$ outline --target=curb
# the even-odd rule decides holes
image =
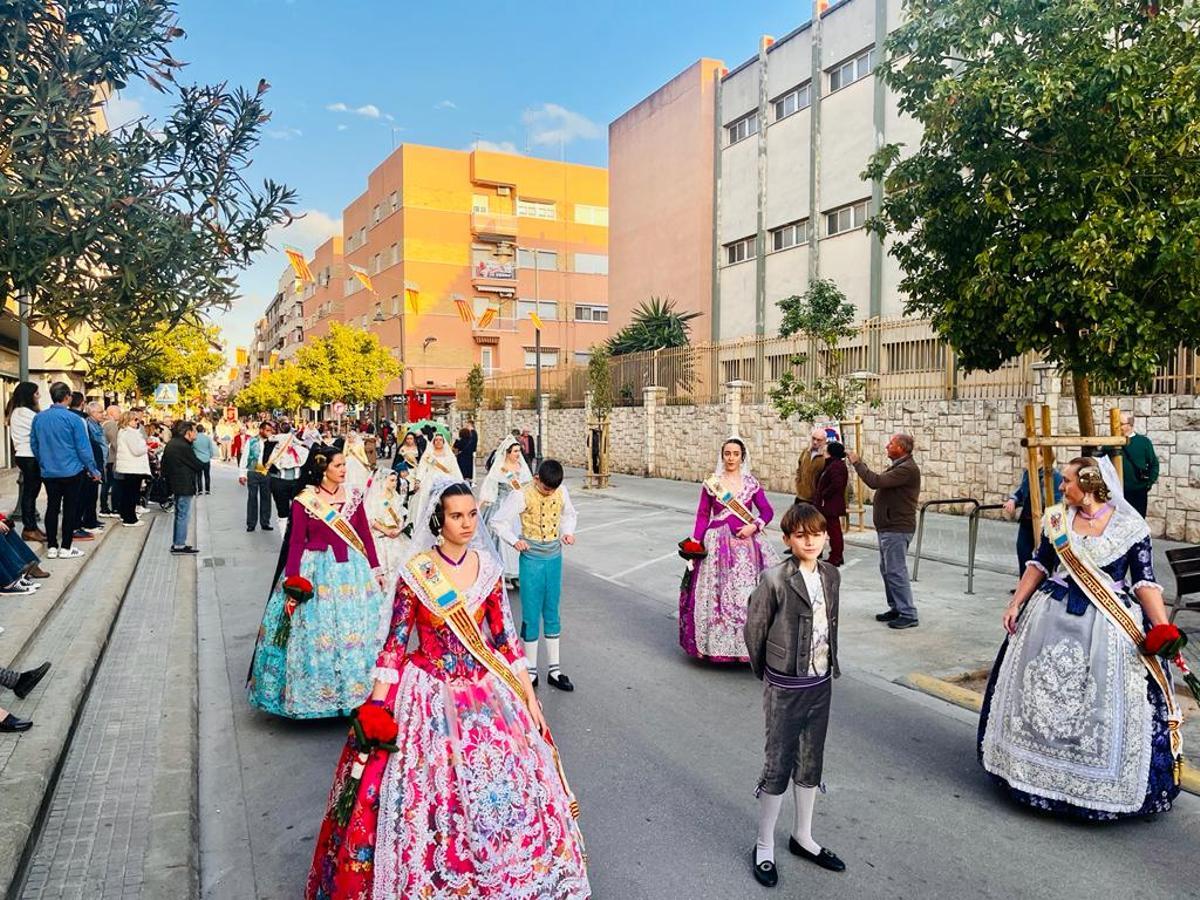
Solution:
[[[982,709],[983,695],[946,680],[924,673],[914,672],[896,679],[896,683],[972,711],[978,712]],[[1200,796],[1200,770],[1184,761],[1180,781],[1181,790]]]
[[[175,590],[176,602],[171,634],[169,659],[164,678],[180,701],[165,705],[160,723],[149,817],[150,835],[144,859],[142,897],[163,900],[199,897],[199,803],[198,762],[199,758],[197,608],[197,561],[195,557],[182,559]]]
[[[0,778],[0,796],[3,800],[3,824],[0,828],[0,895],[11,896],[18,885],[54,787],[97,668],[151,529],[147,528],[136,533],[105,560],[106,570],[105,588],[86,598],[74,596],[83,566],[49,618],[64,614],[66,607],[77,603],[87,611],[78,618],[78,627],[64,653],[53,660],[54,689],[35,691],[37,727],[19,737]],[[47,630],[42,628],[22,646],[19,658],[30,658]],[[89,554],[88,567],[97,558]]]

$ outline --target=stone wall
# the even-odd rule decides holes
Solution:
[[[700,406],[661,406],[662,389],[647,387],[644,406],[614,408],[610,422],[610,467],[613,472],[697,482],[713,470],[724,438],[736,433],[746,442],[753,472],[771,491],[792,492],[796,462],[807,442],[809,427],[792,421],[783,422],[770,405],[745,404],[746,388],[735,383],[727,388],[724,404]],[[915,435],[915,456],[923,471],[922,500],[972,496],[984,503],[1001,503],[1019,482],[1024,466],[1021,444],[1025,400],[890,401],[862,411],[862,458],[876,471],[887,464],[883,448],[891,434],[901,430]],[[1154,535],[1200,544],[1200,398],[1188,396],[1095,399],[1096,426],[1106,430],[1107,410],[1115,405],[1135,413],[1135,426],[1154,442],[1161,464],[1160,480],[1151,493],[1147,519]],[[585,410],[545,410],[545,451],[570,465],[583,466],[586,459]],[[1061,379],[1051,374],[1039,378],[1039,401],[1050,404],[1056,433],[1078,434],[1073,398],[1061,393]],[[478,422],[482,447],[489,453],[508,422],[536,433],[536,414],[532,409],[481,412]],[[853,450],[856,436],[848,429],[846,444]]]

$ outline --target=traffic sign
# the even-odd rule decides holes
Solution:
[[[156,405],[167,406],[174,405],[179,402],[178,386],[176,383],[159,383],[156,387],[154,393],[154,402]]]

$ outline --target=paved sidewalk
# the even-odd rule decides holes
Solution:
[[[81,713],[31,857],[21,898],[63,897],[67,898],[194,897],[198,875],[195,859],[195,559],[170,556],[171,515],[151,513],[149,535]]]

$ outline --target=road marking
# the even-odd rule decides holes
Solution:
[[[676,550],[671,552],[626,569],[621,573],[624,575],[634,572],[678,555]]]
[[[623,524],[633,521],[654,517],[658,517],[663,514],[659,511],[649,513],[632,517],[623,517],[614,521],[596,524],[580,529],[576,529],[575,534],[579,534]]]

